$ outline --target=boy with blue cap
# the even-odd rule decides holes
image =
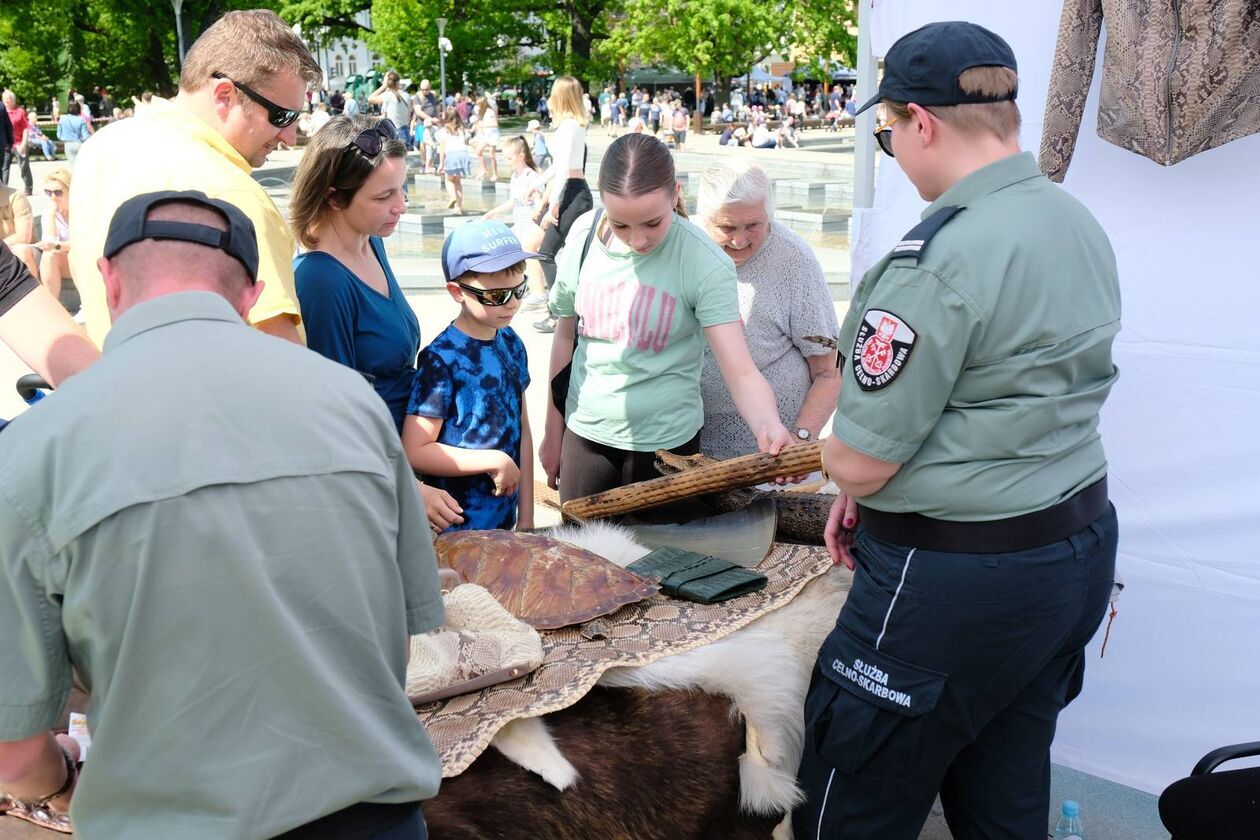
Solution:
[[[447,530],[531,528],[533,524],[532,443],[523,393],[530,382],[525,345],[510,325],[528,288],[524,272],[525,261],[539,255],[524,251],[516,235],[500,222],[476,221],[461,226],[449,235],[442,250],[442,265],[448,291],[461,307],[460,315],[419,354],[415,381],[403,428],[403,444],[412,467],[430,483],[450,493],[463,508],[464,522]]]
[[[879,92],[858,111],[880,104],[883,114],[874,137],[929,203],[920,222],[862,278],[840,332],[841,386],[833,427],[824,447],[824,466],[841,490],[823,535],[833,558],[858,572],[835,627],[819,651],[805,707],[806,738],[798,780],[808,799],[794,814],[795,837],[917,839],[938,792],[954,838],[1034,838],[1047,834],[1051,749],[1058,713],[1082,690],[1085,646],[1098,628],[1113,586],[1118,524],[1109,500],[1098,414],[1117,376],[1110,349],[1121,319],[1116,262],[1106,235],[1086,208],[1046,179],[1019,145],[1016,58],[1004,39],[972,23],[932,23],[901,38],[888,51]]]

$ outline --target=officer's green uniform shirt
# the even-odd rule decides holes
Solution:
[[[273,836],[360,801],[411,802],[434,795],[440,779],[439,761],[402,690],[409,650],[406,635],[437,627],[443,614],[427,520],[392,420],[373,390],[356,372],[246,327],[222,297],[189,291],[150,300],[122,314],[107,339],[103,359],[8,426],[0,441],[0,741],[27,738],[53,726],[68,696],[72,662],[90,689],[93,744],[73,800],[72,815],[81,836],[108,838],[249,838]]]
[[[1031,154],[1023,153],[993,163],[963,178],[925,210],[922,224],[865,275],[841,329],[842,386],[832,430],[843,443],[870,456],[904,466],[880,491],[860,500],[870,508],[891,512],[914,512],[940,519],[978,521],[1021,515],[1053,505],[1104,476],[1107,467],[1098,430],[1098,413],[1118,373],[1111,360],[1111,342],[1119,328],[1120,298],[1114,255],[1104,231],[1083,205],[1042,176]],[[940,209],[961,207],[933,234]]]

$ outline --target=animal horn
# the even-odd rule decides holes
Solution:
[[[785,446],[777,456],[761,453],[742,456],[678,473],[636,483],[568,501],[560,507],[565,518],[578,522],[624,514],[706,494],[753,486],[775,478],[805,475],[818,470],[822,451],[822,441]]]

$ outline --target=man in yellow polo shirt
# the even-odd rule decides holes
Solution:
[[[251,174],[281,142],[296,145],[296,119],[305,101],[306,88],[322,79],[322,73],[299,37],[274,12],[254,10],[229,12],[204,32],[189,49],[181,72],[178,96],[167,102],[155,101],[142,115],[105,127],[83,146],[75,165],[75,186],[71,200],[71,270],[80,293],[89,336],[100,346],[111,326],[103,281],[96,262],[102,253],[109,222],[120,203],[136,195],[153,191],[194,189],[237,206],[249,216],[257,232],[259,255],[258,279],[264,283],[261,297],[249,312],[249,322],[262,331],[301,343],[303,336],[292,267],[294,242],[282,214]]]

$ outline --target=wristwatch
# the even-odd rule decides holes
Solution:
[[[807,428],[800,427],[795,430],[795,436],[800,440],[804,442],[811,441],[813,437],[811,433]]]

